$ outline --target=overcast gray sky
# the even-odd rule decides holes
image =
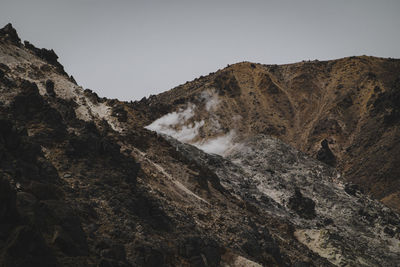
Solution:
[[[311,59],[323,60],[363,54],[384,57],[400,58],[400,1],[371,0],[295,0],[291,1],[223,0],[142,1],[114,0],[0,0],[0,24],[13,23],[22,40],[28,40],[36,46],[54,49],[68,73],[73,75],[79,84],[95,91],[101,96],[126,100],[134,100],[167,90],[200,76],[240,61],[249,61],[267,64],[279,64]]]

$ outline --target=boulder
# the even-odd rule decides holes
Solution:
[[[289,198],[288,207],[292,210],[296,212],[299,216],[305,219],[312,219],[316,217],[315,206],[315,202],[311,199],[303,196],[299,189],[296,188],[295,191],[294,195]]]
[[[329,165],[334,167],[336,164],[336,158],[332,151],[331,151],[329,147],[328,142],[325,138],[321,143],[321,147],[317,154],[316,158],[321,161]]]

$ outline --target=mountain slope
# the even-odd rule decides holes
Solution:
[[[399,266],[400,218],[393,211],[365,195],[355,185],[349,185],[335,169],[282,142],[294,143],[294,128],[283,131],[277,124],[290,125],[290,121],[278,116],[271,124],[282,133],[261,134],[250,114],[278,109],[279,105],[271,106],[268,98],[250,112],[250,99],[244,98],[243,87],[250,77],[243,74],[234,78],[224,70],[179,87],[160,95],[132,103],[100,98],[96,94],[77,85],[64,71],[54,51],[36,48],[28,43],[23,44],[10,24],[0,31],[0,265],[5,266],[339,266]],[[262,65],[243,63],[229,68],[241,68],[250,75]],[[149,130],[144,127],[171,134],[166,136]],[[225,155],[221,156],[199,150],[195,147]],[[270,134],[276,135],[281,139],[271,138]]]
[[[400,121],[400,60],[378,58],[362,56],[322,62],[316,61],[277,66],[248,63],[239,63],[182,85],[162,94],[145,99],[132,106],[145,118],[144,123],[149,124],[166,113],[188,108],[189,102],[196,107],[195,115],[179,127],[190,125],[194,122],[202,122],[195,137],[189,143],[204,143],[213,138],[225,135],[234,129],[236,142],[258,134],[266,134],[275,136],[309,155],[320,159],[340,170],[348,181],[360,185],[364,190],[393,208],[399,210],[400,154],[399,155],[400,135],[399,129]],[[207,110],[206,99],[212,99],[216,103],[211,112]]]
[[[218,176],[223,186],[234,195],[246,201],[249,206],[258,213],[264,213],[268,216],[273,216],[285,221],[289,221],[292,226],[292,234],[302,243],[316,253],[338,266],[383,266],[400,261],[397,239],[393,239],[386,232],[396,231],[396,221],[398,216],[388,208],[368,198],[356,189],[344,184],[341,176],[335,170],[308,157],[304,154],[274,138],[263,135],[259,135],[248,139],[240,145],[235,147],[224,159],[216,155],[209,155],[189,146],[180,143],[173,139],[167,139],[188,157],[209,166]]]

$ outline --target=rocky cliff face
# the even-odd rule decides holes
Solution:
[[[396,152],[398,130],[396,90],[399,61],[363,57],[327,62],[311,62],[280,66],[269,66],[247,63],[237,64],[157,96],[131,103],[101,98],[90,90],[85,90],[66,74],[54,51],[36,48],[28,42],[22,43],[10,24],[0,31],[0,266],[341,266],[398,266],[400,262],[400,218],[396,213],[362,192],[362,188],[348,181],[361,182],[373,187],[363,189],[396,208]],[[386,160],[378,168],[370,160]]]

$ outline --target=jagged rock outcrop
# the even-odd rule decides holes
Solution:
[[[9,42],[17,46],[19,46],[21,45],[21,41],[18,35],[16,30],[13,27],[11,23],[8,23],[6,26],[0,29],[0,40],[4,42]]]
[[[58,57],[56,53],[52,49],[50,50],[44,48],[40,49],[37,48],[33,45],[27,41],[24,41],[24,47],[30,50],[36,55],[40,58],[44,60],[50,64],[55,66],[60,73],[65,74],[64,68],[58,61]]]

